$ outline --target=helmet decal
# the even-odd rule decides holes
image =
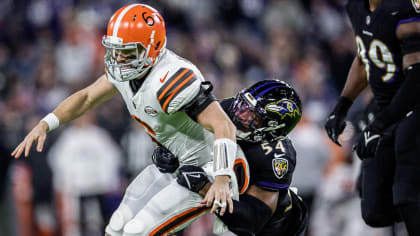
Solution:
[[[300,116],[300,111],[297,105],[292,101],[288,99],[282,99],[282,100],[270,103],[265,106],[265,110],[269,111],[270,112],[274,112],[281,116],[282,120],[283,118],[284,120],[285,116],[289,116],[293,118]]]

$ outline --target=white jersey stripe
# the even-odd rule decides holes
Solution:
[[[113,30],[113,36],[116,37],[117,37],[119,27],[122,19],[127,12],[132,8],[138,5],[142,5],[140,4],[132,4],[128,6],[119,14],[117,19],[116,20]]]

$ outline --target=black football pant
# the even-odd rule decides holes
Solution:
[[[396,167],[394,185],[394,203],[398,208],[405,223],[410,236],[420,236],[420,230],[419,224],[420,220],[420,109],[416,109],[412,114],[402,120],[397,127],[395,136],[396,162]]]
[[[418,224],[420,217],[420,189],[419,185],[420,181],[420,120],[419,111],[417,110],[401,121],[390,135],[384,135],[379,148],[377,154],[374,158],[364,160],[362,164],[361,196],[362,198],[362,214],[363,218],[367,224],[373,227],[381,227],[388,226],[403,219],[407,227],[410,236],[420,236]]]

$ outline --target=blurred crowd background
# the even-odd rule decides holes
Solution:
[[[95,0],[1,0],[0,7],[0,236],[101,236],[112,211],[116,208],[129,181],[151,162],[152,143],[139,125],[131,119],[120,96],[99,106],[85,116],[49,134],[44,152],[38,153],[33,150],[28,158],[14,159],[9,155],[28,131],[67,96],[92,82],[104,72],[102,37],[111,14],[122,6],[134,2],[147,3],[159,10],[166,21],[168,42],[167,48],[192,61],[215,86],[215,94],[219,99],[233,95],[248,85],[263,79],[279,79],[287,81],[297,90],[303,102],[303,119],[290,135],[297,150],[297,164],[293,184],[311,208],[311,218],[307,236],[381,236],[404,235],[398,227],[391,229],[371,229],[361,219],[357,185],[359,163],[351,152],[352,140],[364,124],[363,110],[371,96],[367,90],[350,111],[351,119],[343,136],[343,148],[339,148],[328,139],[323,128],[324,121],[338,98],[355,53],[353,34],[343,6],[345,0],[159,0],[137,1]],[[211,236],[213,216],[207,215],[177,235],[190,236]]]

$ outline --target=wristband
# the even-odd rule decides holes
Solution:
[[[336,114],[343,115],[345,116],[350,108],[352,106],[353,102],[352,100],[346,97],[342,96],[341,96],[339,100],[334,109],[333,113]]]
[[[213,148],[214,158],[214,165],[213,167],[215,176],[220,175],[230,175],[231,171],[233,171],[234,162],[236,158],[237,146],[237,144],[233,141],[227,138],[223,138],[215,140]]]
[[[48,125],[48,131],[51,131],[57,128],[58,128],[60,123],[58,118],[57,117],[54,113],[50,113],[44,117],[41,121],[45,121]]]

